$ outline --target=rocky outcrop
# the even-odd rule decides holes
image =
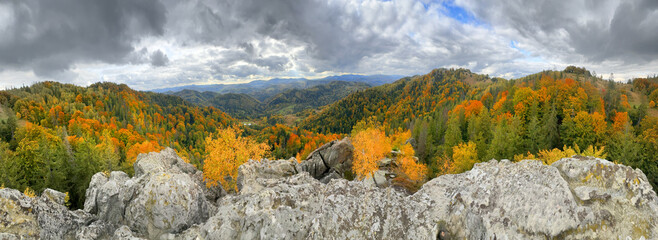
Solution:
[[[600,159],[579,157],[566,158],[547,166],[538,161],[527,160],[516,163],[494,160],[478,164],[471,170],[461,174],[440,176],[426,183],[413,195],[390,187],[380,188],[366,182],[335,179],[322,183],[312,171],[304,171],[294,159],[250,161],[239,168],[238,184],[242,190],[237,194],[226,195],[217,189],[207,189],[198,171],[178,157],[172,149],[140,155],[135,165],[135,176],[131,178],[123,172],[99,173],[92,177],[84,210],[70,211],[64,206],[65,194],[47,189],[39,197],[31,198],[13,189],[0,189],[0,239],[311,239],[615,239],[658,239],[658,198],[642,171]]]
[[[240,192],[248,193],[253,193],[261,191],[266,186],[262,182],[268,179],[277,179],[291,176],[297,174],[297,163],[295,159],[283,160],[272,160],[264,159],[259,161],[255,160],[250,160],[238,168],[237,187]]]
[[[340,179],[345,177],[345,173],[351,171],[352,163],[352,153],[354,148],[348,138],[343,138],[345,139],[332,141],[311,152],[307,158],[299,163],[293,158],[286,160],[276,160],[272,161],[265,159],[259,161],[255,160],[250,160],[239,167],[237,181],[237,187],[240,192],[257,192],[263,189],[264,185],[261,183],[267,179],[276,179],[284,177],[288,177],[303,172],[307,172],[312,177],[323,183],[327,183],[332,179]]]
[[[91,221],[91,215],[81,210],[74,211],[70,211],[64,206],[66,194],[51,189],[47,189],[38,197],[29,197],[18,191],[13,189],[4,188],[0,190],[0,239],[76,239],[75,236],[77,230]]]
[[[201,178],[201,173],[193,166],[185,162],[177,156],[174,150],[168,148],[159,153],[140,154],[134,165],[135,175],[132,179],[122,172],[112,172],[108,177],[103,173],[94,174],[86,195],[85,211],[96,215],[99,222],[95,225],[108,226],[106,234],[114,233],[116,229],[126,226],[139,235],[155,239],[165,234],[182,232],[194,224],[204,222],[214,211],[214,206],[207,200],[205,186]]]
[[[335,140],[324,145],[309,154],[307,158],[298,165],[296,167],[297,172],[307,172],[314,178],[319,180],[323,183],[328,183],[331,179],[344,178],[345,172],[350,171],[352,164],[352,155],[354,148],[348,137],[341,140]]]
[[[514,163],[504,160],[476,164],[473,170],[457,175],[445,175],[432,180],[413,195],[406,195],[391,188],[382,189],[344,180],[334,180],[325,185],[315,180],[307,173],[276,179],[270,178],[257,181],[261,187],[259,192],[246,192],[220,199],[218,213],[201,226],[201,234],[208,239],[228,238],[233,239],[325,239],[437,239],[437,237],[463,239],[534,239],[557,238],[564,239],[639,238],[652,239],[658,238],[658,200],[643,172],[600,159],[565,158],[549,166],[530,160]]]
[[[84,210],[69,211],[65,206],[65,194],[47,188],[38,198],[30,198],[14,189],[0,189],[0,231],[5,235],[0,235],[0,239],[37,239],[139,239],[143,237],[147,239],[171,238],[186,231],[195,224],[203,223],[217,211],[211,200],[222,194],[215,189],[207,189],[198,170],[178,157],[173,149],[166,149],[158,153],[140,154],[134,166],[136,175],[131,178],[124,172],[98,173],[93,176],[86,194]]]

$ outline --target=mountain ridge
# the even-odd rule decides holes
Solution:
[[[327,83],[320,84],[305,88],[294,88],[285,90],[264,100],[260,100],[246,93],[220,93],[207,91],[203,92],[188,89],[168,94],[174,95],[196,104],[215,107],[237,118],[244,119],[250,118],[251,119],[265,116],[280,115],[293,115],[309,109],[315,109],[330,104],[343,98],[353,92],[366,89],[372,86],[365,83],[344,81],[331,81]]]
[[[260,91],[265,91],[268,87],[281,89],[278,92],[294,88],[306,88],[335,81],[362,82],[373,86],[377,86],[392,82],[403,77],[402,75],[359,75],[349,74],[347,75],[339,75],[316,79],[296,78],[276,78],[268,80],[255,80],[247,83],[227,84],[192,85],[188,85],[176,87],[155,89],[147,90],[147,91],[163,93],[181,91],[186,89],[200,91],[207,91],[223,93],[250,93]],[[261,101],[262,101],[268,97],[261,98],[254,96]]]

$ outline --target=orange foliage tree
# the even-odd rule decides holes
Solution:
[[[223,128],[217,130],[216,134],[212,134],[205,139],[207,156],[203,166],[204,179],[208,186],[214,186],[219,182],[226,191],[233,189],[237,191],[236,183],[238,171],[238,167],[250,159],[254,159],[259,160],[268,153],[270,147],[264,143],[259,143],[251,138],[241,136],[242,130],[235,128]]]
[[[404,174],[411,182],[417,183],[421,182],[425,179],[427,171],[427,166],[421,163],[418,163],[414,156],[415,153],[413,147],[409,144],[405,144],[400,147],[401,154],[399,157],[398,164],[400,172]]]
[[[157,152],[163,149],[156,141],[143,141],[143,142],[132,145],[126,152],[126,161],[129,165],[127,166],[132,166],[136,160],[136,157],[140,154],[142,153]]]

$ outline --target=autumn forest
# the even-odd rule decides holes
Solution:
[[[394,152],[398,157],[395,184],[414,192],[425,182],[440,175],[460,173],[471,169],[474,164],[492,159],[509,159],[513,161],[537,159],[548,165],[564,157],[575,155],[599,157],[641,169],[655,188],[658,183],[658,77],[652,76],[619,82],[604,79],[583,68],[570,66],[561,71],[545,71],[516,79],[495,78],[474,73],[466,69],[436,69],[425,75],[402,78],[390,84],[336,93],[346,97],[324,106],[309,102],[303,114],[289,114],[271,111],[264,117],[231,116],[212,106],[198,105],[178,96],[134,90],[125,85],[110,83],[98,83],[85,87],[53,82],[43,82],[24,87],[0,91],[0,167],[0,185],[35,193],[49,188],[68,193],[70,208],[81,208],[84,202],[85,192],[93,173],[120,170],[132,174],[132,166],[138,155],[171,147],[185,160],[204,172],[204,178],[208,185],[220,185],[228,191],[236,191],[237,168],[249,159],[291,159],[302,161],[315,149],[330,141],[350,137],[355,150],[351,177],[355,179],[368,178],[378,167],[378,161]]]

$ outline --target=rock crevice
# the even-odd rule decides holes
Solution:
[[[30,198],[13,189],[0,189],[0,239],[284,239],[544,239],[548,238],[571,239],[658,239],[658,200],[645,175],[639,170],[600,159],[576,157],[562,159],[549,166],[538,161],[526,160],[517,163],[493,160],[475,165],[473,169],[461,174],[440,176],[424,184],[418,192],[410,194],[391,188],[379,188],[365,182],[345,180],[340,176],[351,161],[345,160],[350,146],[341,140],[322,147],[301,164],[291,160],[251,160],[239,168],[238,184],[240,193],[227,195],[219,189],[206,189],[200,172],[182,160],[169,148],[159,153],[141,154],[135,164],[135,176],[131,178],[123,172],[99,173],[93,176],[88,190],[84,210],[69,211],[64,205],[64,194],[48,189],[37,198]],[[324,181],[331,172],[339,176]]]

